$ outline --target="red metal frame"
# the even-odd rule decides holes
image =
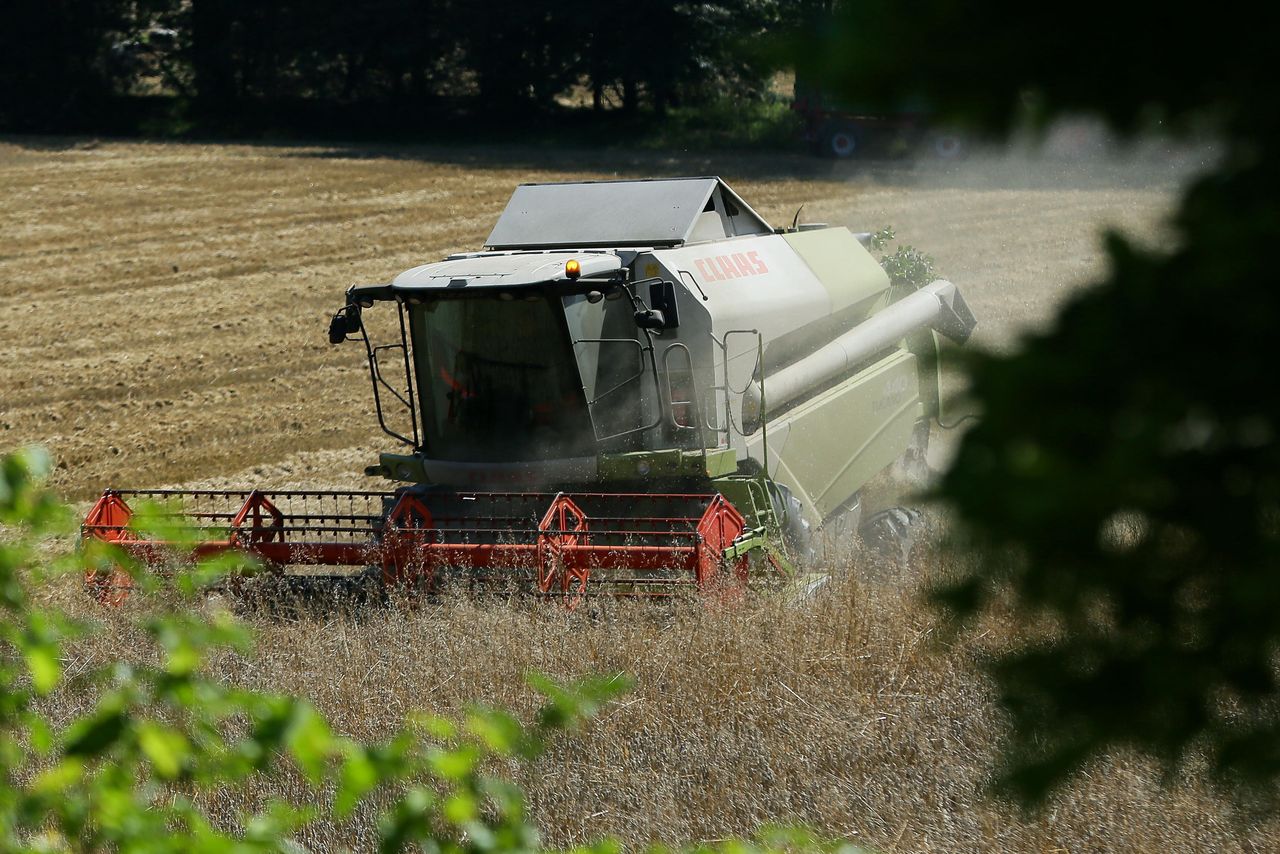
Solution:
[[[284,515],[261,491],[253,490],[231,523],[230,543],[237,546],[248,543],[283,542]],[[248,525],[247,531],[245,525],[246,521]]]
[[[137,540],[136,533],[127,527],[133,513],[119,494],[107,491],[95,504],[87,515],[82,528],[82,538],[92,537],[114,545],[123,545]],[[110,570],[100,571],[90,569],[85,572],[85,583],[90,594],[102,604],[114,607],[120,607],[131,593],[135,585],[132,577],[118,566],[113,566]]]
[[[384,582],[431,591],[438,587],[442,569],[522,584],[541,595],[558,597],[571,608],[593,592],[666,597],[682,585],[702,591],[746,585],[749,559],[743,555],[726,562],[725,551],[747,530],[743,516],[722,495],[577,493],[573,494],[505,493],[438,494],[318,491],[153,491],[124,492],[108,490],[95,504],[82,525],[82,536],[112,543],[155,571],[232,550],[252,556],[276,573],[291,565],[379,566]],[[129,525],[132,514],[124,495],[168,499],[185,505],[166,511],[202,526],[210,537],[192,546],[142,539]],[[89,591],[105,605],[122,605],[134,586],[131,576],[119,568],[85,575]],[[237,511],[227,510],[227,502],[242,501]],[[539,505],[548,508],[539,516],[531,515]]]
[[[437,542],[433,530],[433,518],[429,509],[412,494],[405,493],[388,514],[388,523],[384,534],[381,560],[374,562],[381,566],[384,583],[404,585],[418,580],[429,589],[434,586],[434,565],[430,557],[429,547]]]
[[[568,556],[575,553],[588,530],[587,517],[571,498],[561,493],[556,496],[551,506],[539,523],[536,548],[537,566],[537,588],[545,595],[556,585],[569,603],[576,605],[586,590],[591,569],[578,565],[571,565]],[[576,583],[576,589],[570,593]]]
[[[715,495],[698,524],[699,546],[698,562],[696,570],[698,585],[704,590],[727,581],[719,578],[719,571],[725,564],[724,553],[745,530],[745,519],[723,495]],[[733,575],[729,582],[746,586],[749,566],[749,557],[743,554],[730,565]]]

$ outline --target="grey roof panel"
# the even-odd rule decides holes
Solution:
[[[640,246],[673,245],[685,242],[720,180],[714,177],[519,185],[485,243],[492,249],[566,246]],[[751,212],[764,230],[769,226]]]
[[[593,252],[539,252],[529,253],[467,255],[416,267],[401,273],[392,282],[394,290],[440,289],[504,287],[518,287],[565,279],[564,266],[569,259],[579,260],[583,278],[606,275],[621,268],[621,260],[615,253]]]

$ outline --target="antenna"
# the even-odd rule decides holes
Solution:
[[[793,220],[791,231],[798,231],[798,225],[801,213],[805,205],[803,204],[798,208]]]
[[[685,270],[679,270],[678,274],[681,278],[688,277],[688,281],[692,283],[693,287],[696,288],[704,301],[709,301],[709,298],[702,289],[696,278],[692,274]]]

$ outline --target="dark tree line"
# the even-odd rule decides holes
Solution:
[[[538,4],[497,0],[483,4],[444,0],[11,0],[0,19],[0,127],[12,130],[93,130],[131,100],[173,100],[194,116],[219,119],[253,107],[305,104],[363,108],[367,112],[398,110],[407,118],[477,109],[532,113],[554,111],[557,98],[569,98],[587,108],[663,112],[670,107],[727,97],[760,95],[770,68],[759,46],[762,36],[776,32],[805,0],[724,0],[714,3],[636,0],[623,4],[560,0]]]

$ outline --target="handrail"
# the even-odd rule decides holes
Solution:
[[[406,380],[406,391],[408,395],[408,406],[411,424],[413,431],[415,448],[421,446],[421,439],[418,426],[418,415],[415,404],[414,388],[415,378],[410,364],[408,336],[406,326],[406,311],[403,301],[397,300],[403,359],[403,364]]]
[[[672,426],[678,430],[696,430],[703,459],[704,471],[706,467],[706,459],[707,445],[702,427],[702,415],[696,387],[692,355],[687,345],[681,342],[673,342],[664,349],[662,361],[663,371],[667,386],[666,392],[669,406]],[[675,401],[672,397],[671,381],[669,360],[673,351],[683,351],[688,368],[689,380],[688,389],[693,398],[689,401]],[[690,428],[677,422],[675,416],[675,404],[692,405],[694,427]]]
[[[714,333],[709,334],[712,340],[720,349],[722,358],[724,382],[722,386],[714,386],[725,391],[726,438],[731,440],[731,431],[736,430],[744,439],[749,435],[745,429],[746,425],[737,423],[733,416],[733,407],[730,399],[732,395],[744,395],[753,384],[759,384],[762,401],[764,397],[763,354],[763,337],[759,329],[732,329],[727,331],[718,339]],[[734,335],[754,335],[756,339],[756,361],[747,384],[740,390],[734,389],[731,385],[729,377],[729,361],[728,346],[729,338]],[[762,415],[759,426],[762,441],[763,469],[768,470],[767,419]]]
[[[381,345],[375,348],[372,344],[361,313],[359,319],[361,336],[365,346],[373,390],[376,413],[380,428],[388,435],[415,449],[419,447],[416,418],[416,414],[412,405],[408,402],[382,378],[378,365],[377,351],[384,349],[392,349],[406,346],[403,342],[399,345]],[[383,385],[408,407],[413,425],[415,438],[411,439],[392,429],[387,425],[379,391],[379,384]],[[403,306],[397,306],[401,312],[403,321]]]

